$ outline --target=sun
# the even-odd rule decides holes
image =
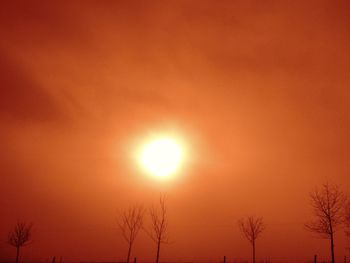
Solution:
[[[183,149],[180,143],[173,138],[167,137],[161,137],[152,140],[146,144],[144,146],[141,152],[141,156],[140,160],[143,167],[148,173],[157,177],[164,178],[174,174],[179,168],[183,159]]]

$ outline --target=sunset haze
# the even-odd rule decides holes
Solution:
[[[15,250],[6,243],[9,230],[20,220],[33,223],[33,242],[21,250],[22,262],[34,261],[51,262],[53,256],[64,261],[125,261],[127,247],[120,234],[116,220],[118,213],[134,204],[143,205],[147,211],[158,202],[160,194],[166,195],[169,224],[169,243],[161,246],[161,262],[222,262],[224,255],[230,263],[251,260],[251,247],[240,231],[236,221],[243,217],[253,215],[263,216],[266,228],[257,241],[257,257],[258,261],[306,263],[317,254],[320,261],[330,259],[328,240],[319,238],[305,229],[305,223],[313,217],[309,193],[325,181],[338,185],[345,193],[350,194],[350,1],[299,1],[26,1],[1,1],[0,14],[0,121],[1,154],[0,163],[0,261],[13,262]],[[140,167],[137,152],[149,139],[164,136],[178,139],[185,155],[182,163],[169,180],[159,180]],[[153,262],[156,252],[155,245],[145,231],[141,231],[135,242],[132,254],[140,262]],[[345,254],[350,259],[350,242],[340,227],[335,234],[336,263],[343,262]],[[143,226],[150,227],[150,220],[147,215]]]

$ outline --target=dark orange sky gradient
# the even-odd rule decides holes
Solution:
[[[328,241],[314,238],[302,225],[312,217],[307,193],[326,180],[341,186],[350,195],[350,21],[348,1],[199,1],[2,1],[0,8],[0,133],[1,142],[0,175],[0,261],[14,258],[14,249],[5,244],[7,233],[17,219],[32,221],[35,227],[33,244],[23,249],[23,260],[44,260],[62,256],[66,260],[124,260],[127,248],[115,224],[116,211],[135,203],[143,203],[147,208],[156,202],[160,192],[167,192],[168,199],[170,244],[161,248],[162,261],[189,260],[216,261],[225,255],[231,260],[250,259],[250,246],[240,233],[236,222],[240,217],[253,214],[264,217],[267,227],[257,245],[257,258],[261,260],[303,262],[318,254],[320,259],[329,259]],[[181,171],[173,180],[161,182],[145,176],[131,157],[134,147],[151,134],[170,132],[183,138],[191,154]],[[156,249],[150,239],[143,232],[136,241],[134,253],[141,261],[154,260]],[[349,243],[340,229],[336,236],[336,255],[339,260],[348,252],[345,248]]]

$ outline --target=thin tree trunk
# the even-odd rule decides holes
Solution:
[[[255,239],[253,242],[253,263],[255,263]]]
[[[333,233],[331,233],[331,249],[332,263],[335,263],[334,247],[334,240]]]
[[[18,245],[16,248],[16,263],[20,262],[19,261],[19,256],[20,248]]]
[[[132,243],[129,243],[129,247],[128,252],[127,259],[126,263],[129,263],[130,259],[131,251],[132,247]]]
[[[157,251],[156,262],[157,263],[159,263],[159,259],[160,249],[160,238],[158,241]]]

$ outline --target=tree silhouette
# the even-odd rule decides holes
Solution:
[[[126,263],[129,263],[132,249],[135,240],[139,232],[143,225],[144,210],[142,206],[136,206],[136,205],[128,208],[127,210],[123,211],[118,219],[118,225],[121,231],[122,235],[124,239],[128,244],[128,250]]]
[[[344,205],[346,201],[346,197],[344,193],[335,185],[331,185],[327,182],[320,187],[315,189],[314,191],[310,193],[310,197],[311,205],[313,209],[315,220],[305,224],[306,228],[310,231],[315,233],[322,238],[330,239],[330,243],[332,262],[333,263],[335,262],[334,243],[334,234],[337,227],[343,223],[344,219],[343,211]]]
[[[161,196],[159,200],[159,206],[158,208],[154,206],[150,209],[151,225],[150,231],[146,231],[151,238],[157,245],[156,263],[160,262],[159,261],[160,249],[161,244],[166,244],[169,242],[168,237],[168,222],[167,211],[166,207],[165,196]]]
[[[265,228],[262,217],[257,217],[251,216],[246,218],[238,220],[238,224],[241,231],[249,242],[251,243],[252,247],[252,257],[253,263],[255,263],[255,258],[256,254],[255,251],[256,243],[256,239],[258,238]]]
[[[32,229],[32,223],[21,222],[17,222],[13,229],[9,232],[8,239],[8,244],[15,247],[16,249],[16,263],[20,262],[19,261],[20,248],[23,246],[27,245],[31,239]]]
[[[350,239],[350,201],[346,203],[345,210],[345,222],[346,228],[345,232],[348,238],[349,237]],[[349,248],[350,250],[350,247]]]

